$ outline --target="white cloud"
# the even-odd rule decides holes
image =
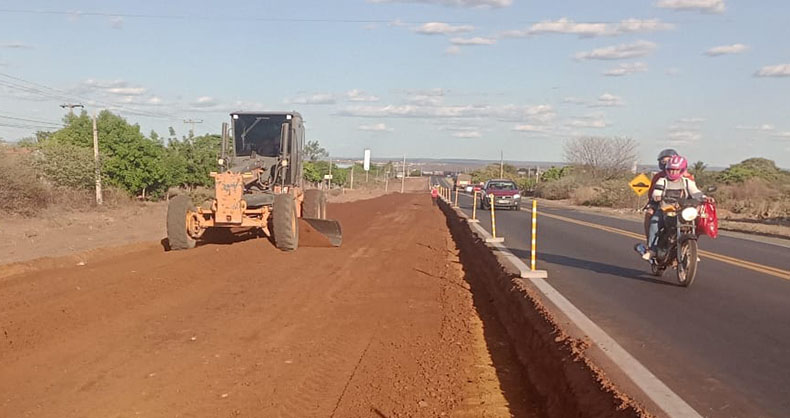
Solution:
[[[714,47],[706,51],[705,54],[712,57],[717,56],[728,54],[738,54],[744,52],[748,50],[748,46],[740,43],[734,44]]]
[[[636,62],[634,63],[622,63],[617,66],[606,71],[603,74],[607,76],[623,76],[632,74],[640,72],[645,72],[648,68],[646,63],[642,62]]]
[[[461,50],[462,49],[458,46],[456,45],[452,45],[445,49],[445,54],[448,55],[456,55],[460,54]]]
[[[388,26],[393,27],[404,27],[408,26],[407,24],[403,22],[399,19],[397,19],[390,21],[388,24]]]
[[[565,122],[565,126],[576,128],[597,128],[595,129],[606,128],[609,124],[602,114],[594,114],[585,116],[573,118]]]
[[[761,125],[752,126],[744,125],[740,125],[736,126],[736,129],[743,130],[747,130],[765,132],[772,132],[775,130],[775,126],[771,124],[763,124]]]
[[[33,46],[22,42],[12,41],[10,42],[4,42],[0,43],[0,48],[11,49],[33,49]]]
[[[474,26],[468,25],[459,25],[455,26],[441,22],[429,22],[413,30],[417,33],[425,35],[443,35],[463,33],[474,31]]]
[[[477,8],[498,8],[507,7],[512,4],[513,0],[366,0],[371,3],[418,3],[433,4],[454,7]]]
[[[110,19],[110,24],[113,29],[122,29],[124,24],[124,20],[123,18],[119,16],[115,16]]]
[[[538,105],[532,106],[510,105],[497,106],[483,105],[421,105],[407,104],[405,105],[366,106],[350,106],[342,109],[337,113],[342,116],[380,118],[389,117],[412,118],[427,118],[490,119],[516,121],[527,121],[533,124],[544,124],[549,123],[556,117],[556,113],[550,105]]]
[[[672,68],[668,68],[665,72],[665,74],[671,77],[679,76],[681,74],[681,70],[680,69],[675,67],[670,67]]]
[[[376,95],[371,95],[361,90],[353,89],[346,92],[346,96],[349,101],[356,102],[376,102],[380,100]]]
[[[508,37],[525,37],[530,35],[547,34],[570,34],[577,35],[581,38],[595,37],[600,36],[617,36],[627,33],[650,32],[673,29],[674,25],[662,22],[657,19],[626,19],[617,24],[594,22],[587,23],[583,22],[576,22],[567,18],[563,18],[556,20],[548,20],[537,23],[523,30],[516,30],[504,32],[501,36]]]
[[[450,42],[454,45],[465,46],[492,45],[496,43],[496,39],[483,37],[463,38],[460,37],[450,38]]]
[[[686,130],[671,130],[668,136],[669,144],[675,145],[688,144],[700,140],[702,137],[700,133],[696,131]]]
[[[335,104],[336,100],[332,94],[324,93],[311,94],[313,95],[295,97],[285,100],[285,104],[315,105],[324,105]]]
[[[130,96],[136,96],[144,94],[148,90],[143,87],[112,87],[104,90],[108,93],[117,95]]]
[[[616,28],[619,33],[638,33],[662,31],[667,30],[671,30],[675,28],[674,24],[662,22],[658,19],[636,19],[632,18],[621,21]]]
[[[689,117],[687,118],[682,118],[676,121],[677,123],[684,124],[699,124],[704,123],[706,119],[698,117]]]
[[[630,44],[623,44],[596,49],[588,52],[581,52],[576,54],[575,57],[578,60],[587,60],[591,59],[602,60],[613,60],[640,57],[646,56],[655,49],[656,44],[648,41],[641,40]]]
[[[760,77],[790,77],[790,64],[777,64],[779,65],[766,66],[762,68],[755,73],[755,76]]]
[[[378,124],[366,125],[362,125],[358,126],[358,129],[363,131],[382,132],[391,132],[395,130],[383,123],[376,123]]]
[[[677,11],[696,11],[706,13],[723,13],[726,8],[723,0],[661,0],[656,3],[656,7],[676,10]]]
[[[453,137],[460,138],[481,138],[481,133],[477,131],[467,131],[463,132],[456,132],[452,134]]]
[[[587,103],[587,100],[583,99],[584,98],[572,97],[566,97],[561,101],[564,103],[582,105]]]
[[[588,106],[593,107],[609,107],[622,106],[625,104],[622,98],[609,93],[605,93],[598,97],[597,101],[588,105]]]
[[[191,103],[192,106],[198,108],[203,108],[216,106],[220,103],[214,98],[209,96],[201,96]]]
[[[517,125],[512,128],[512,130],[517,132],[532,133],[542,133],[546,132],[546,127],[536,125],[528,124],[520,124],[522,125]]]

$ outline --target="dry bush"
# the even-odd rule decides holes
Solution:
[[[570,195],[570,198],[573,204],[578,205],[589,205],[591,201],[596,200],[600,192],[597,188],[590,186],[584,186],[579,188],[572,191]]]
[[[6,213],[32,217],[46,207],[50,197],[49,191],[38,178],[34,170],[24,156],[2,153],[0,157],[0,211]]]
[[[759,178],[751,178],[740,184],[722,185],[714,194],[718,202],[718,207],[733,214],[764,219],[790,217],[790,198],[781,187],[777,188],[766,180]]]
[[[580,137],[568,141],[565,145],[564,149],[566,162],[584,168],[595,178],[611,179],[616,177],[623,172],[629,170],[637,159],[637,143],[633,139],[625,137]]]
[[[573,191],[582,186],[576,176],[567,176],[557,180],[538,183],[535,188],[535,196],[543,198],[553,200],[569,199]]]

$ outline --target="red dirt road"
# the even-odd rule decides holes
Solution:
[[[520,383],[525,381],[489,305],[475,306],[442,213],[431,204],[428,194],[391,195],[359,202],[330,205],[329,215],[343,223],[344,241],[342,248],[302,248],[292,253],[280,253],[266,240],[250,240],[227,245],[205,245],[189,251],[165,253],[159,244],[138,245],[89,258],[81,267],[69,261],[38,266],[29,263],[20,275],[0,274],[0,417],[287,417],[506,416],[538,416],[534,394]]]

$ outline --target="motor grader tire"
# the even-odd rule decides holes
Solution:
[[[194,248],[197,241],[188,234],[187,225],[187,216],[188,212],[197,210],[188,195],[180,195],[170,199],[168,206],[166,224],[168,244],[171,250],[182,250]]]
[[[302,217],[316,219],[326,219],[326,194],[321,190],[315,189],[305,190],[304,195],[303,208]]]
[[[296,201],[293,195],[287,194],[275,195],[272,211],[272,223],[274,243],[277,248],[284,251],[290,251],[294,250],[298,247],[299,233],[299,225],[297,217],[297,210]]]

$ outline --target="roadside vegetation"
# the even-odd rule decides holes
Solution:
[[[578,205],[618,208],[638,208],[646,202],[647,196],[637,199],[627,184],[633,177],[631,161],[635,161],[635,147],[633,141],[619,138],[582,138],[568,142],[566,146],[566,160],[570,165],[545,171],[535,189],[536,196],[548,199],[567,199]],[[689,169],[702,189],[713,186],[718,189],[711,194],[716,198],[720,212],[726,217],[748,218],[758,220],[770,220],[785,221],[790,220],[790,171],[779,169],[772,160],[761,158],[750,158],[719,172],[708,170],[705,163],[701,161],[691,164]],[[603,158],[614,153],[615,157]]]
[[[565,158],[567,165],[542,171],[537,179],[533,172],[504,163],[501,176],[514,180],[525,194],[552,200],[566,200],[577,205],[636,210],[644,206],[648,196],[637,197],[628,184],[633,177],[634,163],[637,159],[637,143],[630,138],[614,137],[583,137],[568,141],[565,146]],[[779,169],[772,160],[761,158],[750,158],[720,171],[709,170],[704,162],[700,161],[690,164],[689,171],[694,175],[701,190],[714,185],[717,191],[710,193],[716,198],[720,215],[726,218],[773,223],[790,223],[790,171]],[[477,183],[500,176],[500,164],[492,164],[471,172],[473,181]]]
[[[171,126],[165,138],[152,130],[147,136],[141,132],[140,127],[109,111],[103,111],[97,117],[100,163],[105,205],[110,207],[134,201],[153,201],[166,199],[173,193],[187,192],[198,202],[212,195],[213,180],[209,173],[218,169],[217,162],[221,152],[221,135],[194,136],[192,132],[179,137]],[[93,150],[93,122],[85,111],[78,115],[69,115],[64,118],[64,127],[54,132],[37,132],[35,136],[24,139],[14,146],[7,144],[0,149],[0,212],[25,216],[34,216],[48,207],[56,206],[66,210],[82,210],[95,206],[95,166]],[[327,151],[316,141],[308,141],[305,147],[306,160],[304,164],[305,180],[318,185],[330,171]],[[392,162],[379,166],[372,166],[369,175],[369,183],[383,182],[386,176],[395,176],[396,170]],[[332,184],[338,187],[349,186],[352,168],[332,164]],[[358,164],[353,167],[356,175],[355,186],[362,186],[365,177],[362,165]]]

